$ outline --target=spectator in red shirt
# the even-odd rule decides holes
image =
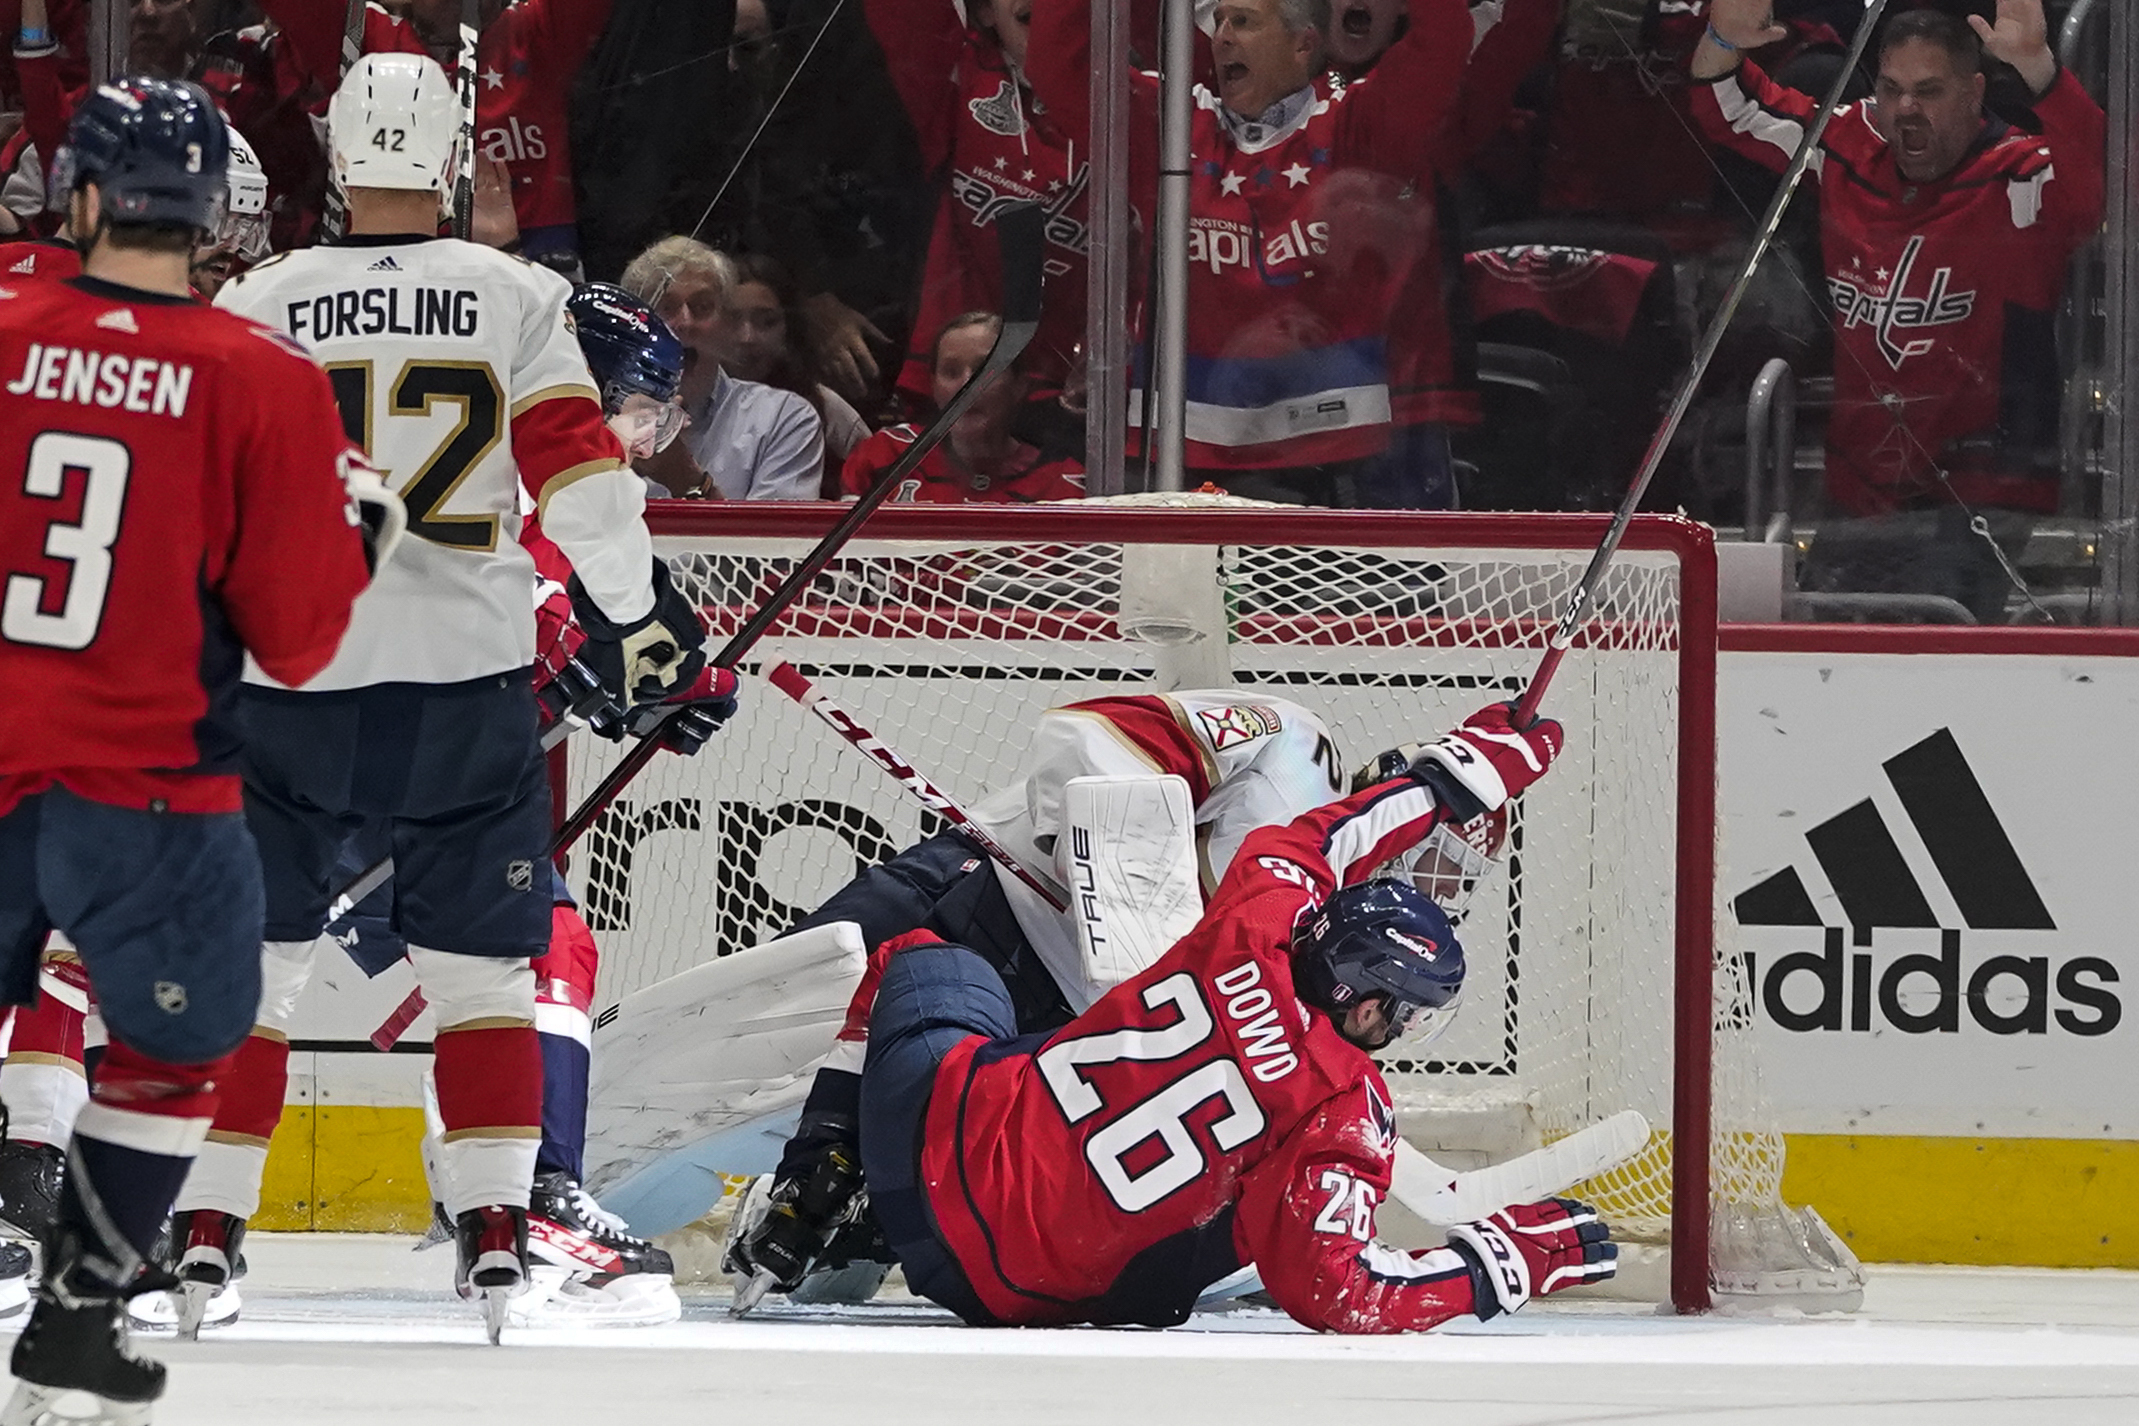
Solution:
[[[891,498],[901,502],[944,503],[966,502],[1027,503],[1081,498],[1084,494],[1083,471],[1073,462],[1050,458],[1016,439],[1011,429],[1027,391],[1027,378],[1013,372],[984,387],[941,444],[927,455]],[[1002,326],[998,314],[971,311],[953,318],[940,332],[930,354],[932,397],[941,408],[985,362]],[[858,497],[912,445],[918,433],[912,425],[899,425],[871,435],[850,456],[843,473],[844,493]]]

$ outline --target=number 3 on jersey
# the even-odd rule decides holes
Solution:
[[[405,363],[390,385],[389,417],[429,418],[440,403],[458,408],[458,420],[398,491],[408,514],[407,532],[441,546],[484,553],[496,547],[499,521],[491,514],[440,514],[441,508],[502,436],[503,397],[494,372],[483,362],[412,361]],[[370,361],[329,363],[326,368],[347,436],[384,470],[392,464],[389,480],[400,477],[404,468],[375,445],[372,415],[374,368]]]
[[[1210,1123],[1207,1132],[1220,1152],[1232,1152],[1264,1131],[1266,1118],[1238,1065],[1231,1057],[1208,1061],[1127,1107],[1088,1139],[1084,1155],[1114,1203],[1127,1214],[1151,1208],[1200,1177],[1208,1166],[1206,1156],[1186,1120],[1193,1111],[1215,1099],[1224,1100],[1224,1114]],[[1071,1126],[1102,1112],[1105,1101],[1077,1068],[1129,1061],[1164,1063],[1189,1054],[1212,1037],[1216,1024],[1193,976],[1185,972],[1157,981],[1142,992],[1144,1004],[1155,1011],[1170,1005],[1178,1014],[1174,1023],[1154,1029],[1122,1029],[1057,1042],[1040,1053],[1036,1060],[1047,1085]],[[1164,1156],[1136,1172],[1127,1165],[1132,1153],[1156,1138]]]
[[[58,599],[51,597],[50,578],[26,573],[9,574],[0,606],[0,636],[14,643],[74,651],[86,650],[97,638],[109,593],[113,567],[111,550],[119,535],[131,466],[131,453],[123,443],[108,438],[49,431],[35,437],[29,449],[22,489],[30,497],[57,502],[66,495],[69,474],[79,472],[83,479],[79,516],[72,522],[55,518],[47,524],[43,553],[68,567]]]

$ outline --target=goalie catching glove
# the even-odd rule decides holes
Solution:
[[[1449,734],[1420,750],[1405,771],[1432,788],[1458,821],[1470,821],[1502,806],[1543,776],[1564,744],[1564,729],[1555,720],[1540,718],[1526,728],[1517,728],[1513,723],[1514,703],[1500,703],[1482,709]]]
[[[1472,1279],[1475,1315],[1482,1321],[1521,1308],[1531,1297],[1548,1295],[1579,1284],[1606,1280],[1616,1273],[1617,1248],[1593,1208],[1571,1199],[1549,1198],[1536,1203],[1505,1208],[1481,1220],[1449,1229],[1447,1245],[1467,1261]]]
[[[652,563],[653,606],[646,616],[628,624],[614,623],[589,596],[575,573],[567,584],[573,611],[586,637],[578,656],[627,704],[657,703],[690,686],[705,666],[704,631],[695,608],[672,586],[666,565],[657,557]]]

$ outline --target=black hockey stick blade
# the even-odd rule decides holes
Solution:
[[[1044,215],[1038,203],[1022,202],[1003,209],[996,222],[1004,285],[1001,329],[987,359],[892,465],[882,472],[844,516],[799,563],[712,659],[713,666],[732,669],[799,597],[910,473],[947,437],[953,425],[985,387],[1015,363],[1038,330],[1043,293]],[[559,828],[548,850],[553,857],[574,843],[659,750],[666,724],[680,709],[653,726]]]

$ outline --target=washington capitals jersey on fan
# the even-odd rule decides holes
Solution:
[[[971,809],[975,821],[1024,865],[1053,868],[1058,881],[1070,881],[1061,838],[1066,784],[1074,777],[1113,774],[1174,774],[1187,781],[1195,811],[1198,859],[1206,894],[1215,888],[1248,835],[1259,828],[1280,825],[1341,795],[1346,779],[1330,731],[1317,715],[1287,700],[1190,690],[1176,694],[1111,697],[1076,703],[1042,713],[1019,781],[983,799]],[[1024,933],[1073,1010],[1082,1010],[1104,989],[1092,984],[1071,921],[1016,877],[998,867],[995,873]]]
[[[1944,502],[1936,471],[1947,470],[1956,493],[1968,501],[2048,512],[2056,509],[2059,481],[2054,464],[2033,469],[2035,451],[2055,451],[2060,383],[2052,323],[2064,288],[2067,260],[2100,222],[2104,195],[2105,117],[2070,72],[2063,71],[2035,106],[2044,132],[2030,135],[1994,120],[1955,171],[1934,183],[1904,181],[1867,105],[1846,106],[1835,114],[1810,173],[1820,184],[1823,255],[1836,335],[1835,406],[1829,425],[1827,484],[1830,501],[1849,514],[1876,514],[1922,500]],[[1693,109],[1712,139],[1778,171],[1788,164],[1817,105],[1810,97],[1777,85],[1749,61],[1711,85],[1696,86]]]
[[[1046,457],[1032,448],[1019,446],[1016,460],[1006,469],[987,476],[962,472],[952,463],[947,441],[930,450],[890,498],[898,503],[1027,503],[1079,499],[1085,494],[1083,469],[1073,460]],[[919,436],[914,425],[897,425],[870,434],[855,449],[844,464],[841,483],[845,495],[864,495],[881,472],[895,464]]]
[[[1086,316],[1088,152],[1035,104],[996,43],[978,30],[966,30],[948,0],[869,0],[867,15],[919,141],[923,161],[931,170],[948,169],[948,190],[939,203],[929,243],[912,340],[898,377],[897,388],[924,402],[930,395],[930,360],[935,337],[951,319],[966,312],[999,310],[1003,288],[999,248],[991,230],[1002,208],[1017,201],[1037,201],[1046,210],[1045,300],[1039,329],[1021,361],[1022,368],[1044,382],[1059,383],[1069,374],[1084,336]]]
[[[396,236],[307,249],[273,258],[223,288],[218,304],[282,328],[313,351],[332,376],[344,423],[409,509],[408,537],[358,605],[341,653],[306,689],[346,689],[387,682],[452,683],[531,666],[534,660],[533,562],[518,543],[522,487],[538,501],[545,526],[602,608],[626,622],[650,608],[651,542],[642,525],[643,484],[626,469],[562,306],[570,286],[555,273],[488,248],[453,240]]]
[[[1410,28],[1364,80],[1345,85],[1324,77],[1252,122],[1225,113],[1215,93],[1196,88],[1191,140],[1186,458],[1190,468],[1248,469],[1322,464],[1371,457],[1387,447],[1391,417],[1387,331],[1390,308],[1430,236],[1431,214],[1401,198],[1407,186],[1432,168],[1432,155],[1458,91],[1474,28],[1463,0],[1419,0],[1410,7]],[[1089,39],[1084,6],[1042,0],[1035,5],[1028,61],[1036,88],[1067,128],[1084,128],[1089,84]],[[1134,79],[1132,194],[1155,192],[1158,91],[1156,77],[1140,73]],[[1141,420],[1140,401],[1131,399],[1132,430]]]
[[[0,283],[0,572],[5,571],[4,611],[0,611],[0,675],[13,703],[0,728],[0,811],[54,781],[93,801],[225,813],[240,806],[230,708],[245,651],[279,679],[303,681],[329,662],[366,578],[362,544],[341,472],[345,446],[325,375],[278,334],[192,301],[84,279]]]
[[[1290,935],[1331,893],[1414,845],[1447,815],[1424,785],[1401,778],[1248,837],[1199,925],[1147,971],[1120,985],[1043,1043],[967,1038],[946,1055],[935,1077],[921,1153],[922,1179],[938,1230],[989,1313],[1004,1323],[1181,1322],[1202,1287],[1252,1260],[1279,1306],[1311,1327],[1354,1332],[1419,1330],[1473,1309],[1471,1278],[1454,1251],[1396,1252],[1373,1242],[1374,1209],[1390,1188],[1396,1132],[1388,1089],[1370,1057],[1297,999],[1291,977]]]

